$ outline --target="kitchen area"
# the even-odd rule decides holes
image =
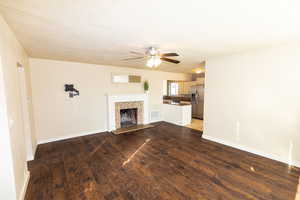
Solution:
[[[200,74],[198,70],[197,72],[192,74],[192,81],[180,81],[166,80],[164,84],[165,89],[163,99],[163,106],[165,121],[179,125],[184,126],[201,131],[203,131],[203,125],[204,103],[205,75],[204,70],[201,70]]]

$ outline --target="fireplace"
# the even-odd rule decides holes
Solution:
[[[116,129],[127,127],[129,126],[143,124],[143,120],[144,116],[143,117],[144,111],[143,106],[144,102],[140,101],[133,101],[131,102],[116,102],[115,105],[115,119]]]
[[[120,109],[120,122],[121,128],[128,127],[132,126],[137,125],[137,108],[132,108],[128,109]]]
[[[149,123],[149,117],[148,98],[148,94],[135,94],[113,95],[107,95],[108,109],[108,131],[113,131],[121,128],[121,114],[120,110],[125,109],[137,109],[136,113],[136,124],[139,125],[145,125]]]

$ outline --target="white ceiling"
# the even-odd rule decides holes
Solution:
[[[208,57],[221,55],[289,42],[299,40],[300,32],[300,0],[291,1],[287,0],[225,0],[135,0],[36,0],[0,0],[0,11],[28,53],[31,57],[63,60],[101,64],[145,68],[145,61],[121,61],[121,59],[130,57],[129,50],[138,51],[150,46],[158,47],[167,52],[176,52],[180,54],[181,64],[162,64],[158,70],[180,72],[191,72],[192,68],[198,67],[200,63]]]

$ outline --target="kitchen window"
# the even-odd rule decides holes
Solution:
[[[170,95],[173,96],[178,95],[179,86],[178,82],[171,82],[170,85],[169,89],[170,87]]]

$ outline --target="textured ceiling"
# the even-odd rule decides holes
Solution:
[[[122,61],[122,59],[130,57],[129,50],[141,51],[150,46],[158,47],[166,52],[177,52],[181,56],[177,58],[182,61],[179,65],[171,64],[162,64],[158,69],[163,71],[184,72],[190,72],[208,57],[229,54],[255,48],[259,48],[299,40],[300,32],[300,2],[285,0],[253,0],[249,1],[233,0],[222,1],[218,0],[129,0],[86,0],[82,1],[66,0],[0,0],[0,11],[28,53],[31,57],[64,60],[90,63],[145,68],[145,61]]]

